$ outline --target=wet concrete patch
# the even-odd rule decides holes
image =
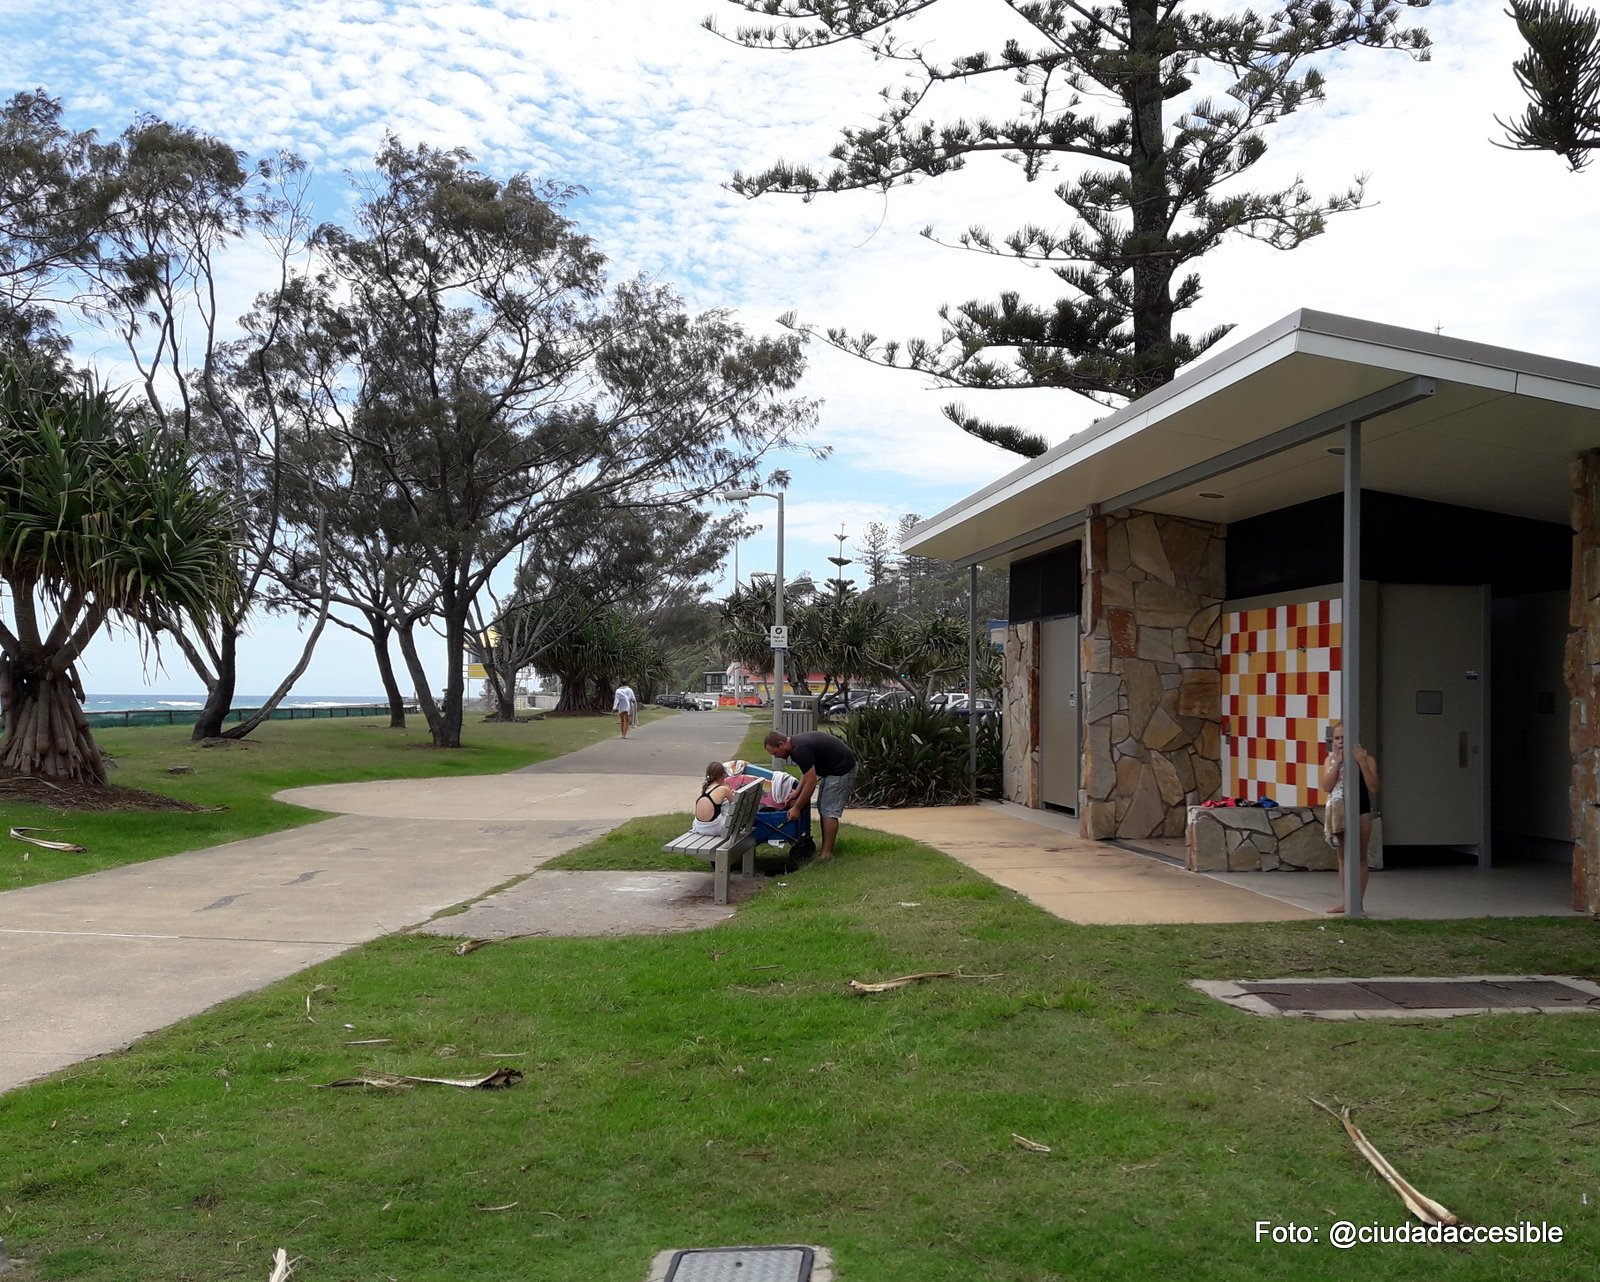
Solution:
[[[1191,987],[1245,1011],[1260,1015],[1352,1020],[1407,1018],[1442,1018],[1491,1013],[1600,1013],[1600,985],[1582,979],[1560,976],[1467,976],[1459,977],[1414,977],[1191,981]]]
[[[533,873],[517,884],[475,903],[464,912],[439,917],[417,928],[417,932],[456,938],[504,938],[528,936],[607,936],[674,932],[709,928],[727,919],[765,883],[763,878],[730,877],[729,905],[713,904],[712,875],[708,872],[614,872],[550,870]]]

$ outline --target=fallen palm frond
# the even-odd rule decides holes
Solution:
[[[484,938],[466,939],[454,947],[453,951],[456,956],[465,956],[495,941]]]
[[[982,979],[1001,978],[999,974],[968,974],[957,970],[957,972],[929,972],[912,974],[880,982],[865,982],[853,979],[847,982],[851,991],[859,993],[879,993],[907,986],[922,981],[945,978],[960,979]]]
[[[500,1089],[512,1086],[523,1080],[523,1073],[516,1068],[502,1067],[477,1078],[452,1079],[381,1073],[365,1073],[359,1076],[321,1084],[321,1088],[365,1086],[381,1089],[398,1090],[417,1085],[433,1084],[464,1089]]]
[[[23,835],[32,832],[59,830],[15,826],[10,828],[9,834],[12,839],[46,849],[71,853],[86,853],[86,847],[73,843],[49,840]]]
[[[273,1270],[269,1277],[268,1282],[289,1282],[293,1272],[294,1263],[289,1260],[287,1253],[283,1248],[278,1248],[274,1255],[274,1265]]]
[[[393,1038],[376,1038],[347,1041],[342,1044],[348,1046],[387,1045],[393,1043]]]
[[[1312,1098],[1313,1103],[1340,1121],[1358,1150],[1400,1196],[1410,1212],[1426,1225],[1459,1225],[1463,1221],[1446,1207],[1423,1194],[1402,1177],[1382,1154],[1377,1150],[1352,1121],[1349,1106],[1343,1106],[1338,1113],[1320,1101]]]
[[[1030,1152],[1048,1155],[1052,1152],[1051,1147],[1028,1138],[1017,1133],[1012,1133],[1011,1138],[1016,1146]]]

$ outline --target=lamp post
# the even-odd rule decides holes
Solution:
[[[742,487],[735,487],[721,491],[721,496],[730,501],[744,501],[754,497],[768,497],[777,501],[777,518],[775,572],[775,600],[774,623],[777,628],[784,627],[784,587],[783,568],[784,546],[784,496],[782,492],[765,492]],[[782,733],[782,715],[784,704],[784,688],[786,647],[773,649],[774,681],[772,728],[774,732]]]

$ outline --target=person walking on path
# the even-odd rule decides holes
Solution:
[[[619,713],[619,726],[621,738],[626,739],[635,718],[638,699],[625,677],[614,693],[613,711]]]
[[[1328,800],[1325,816],[1325,834],[1336,853],[1341,901],[1327,912],[1344,913],[1344,861],[1347,842],[1344,827],[1346,819],[1345,786],[1345,737],[1341,722],[1336,720],[1330,724],[1328,741],[1329,749],[1321,768],[1321,787]],[[1359,793],[1359,825],[1360,891],[1364,902],[1369,878],[1368,852],[1373,822],[1373,800],[1380,786],[1375,758],[1359,744],[1354,747]]]
[[[797,820],[808,809],[813,792],[818,795],[818,809],[821,817],[822,843],[816,858],[826,860],[832,857],[842,814],[848,802],[857,766],[855,754],[843,740],[830,733],[813,731],[789,737],[774,731],[765,738],[765,747],[775,757],[791,761],[803,770],[801,785],[786,810],[790,819]]]

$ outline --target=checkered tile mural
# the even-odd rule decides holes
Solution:
[[[1321,738],[1339,705],[1342,631],[1342,601],[1335,599],[1225,613],[1221,660],[1224,728],[1223,767],[1224,791],[1230,796],[1268,797],[1284,806],[1313,806],[1319,803],[1318,772],[1322,757]]]

